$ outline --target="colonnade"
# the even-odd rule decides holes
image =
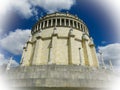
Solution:
[[[68,27],[73,28],[86,32],[88,35],[88,31],[85,25],[78,20],[73,19],[69,18],[71,19],[67,18],[49,18],[51,19],[46,19],[38,22],[33,28],[32,33],[33,33],[40,30],[50,27]]]

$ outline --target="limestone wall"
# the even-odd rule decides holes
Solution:
[[[119,74],[112,72],[112,71],[99,68],[93,68],[80,66],[74,65],[42,65],[38,66],[39,65],[35,66],[23,67],[12,68],[8,71],[4,73],[4,75],[8,75],[6,79],[6,80],[9,84],[11,87],[28,88],[37,88],[48,87],[46,88],[54,87],[59,88],[63,87],[73,88],[75,87],[80,89],[81,90],[80,88],[89,88],[88,90],[91,88],[97,89],[104,88],[109,88],[111,87],[110,83],[117,78],[118,78]],[[24,90],[23,88],[22,90]]]

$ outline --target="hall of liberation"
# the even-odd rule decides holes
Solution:
[[[88,29],[84,22],[77,17],[67,13],[52,13],[54,14],[50,14],[43,17],[36,23],[32,29],[31,33],[32,35],[29,40],[25,46],[23,50],[23,53],[21,63],[22,66],[39,65],[55,64],[58,65],[81,65],[85,66],[98,67],[99,65],[97,58],[94,44],[92,38],[90,37]]]
[[[118,75],[111,70],[108,70],[99,66],[99,64],[96,53],[95,46],[92,39],[89,34],[89,31],[85,23],[80,19],[76,16],[72,15],[68,13],[53,13],[45,16],[39,19],[38,21],[33,27],[31,31],[31,36],[25,45],[23,49],[23,53],[21,59],[20,66],[11,68],[6,70],[7,71],[3,74],[7,77],[6,80],[8,84],[12,89],[9,90],[62,90],[60,89],[67,90],[111,90],[111,82],[115,80]]]

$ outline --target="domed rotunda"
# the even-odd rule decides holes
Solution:
[[[41,18],[33,27],[31,31],[31,36],[28,41],[25,45],[23,49],[23,53],[21,58],[21,62],[20,66],[16,67],[12,67],[4,72],[2,72],[6,78],[5,82],[6,81],[10,87],[9,90],[111,90],[113,80],[116,80],[116,76],[118,78],[119,75],[111,70],[104,68],[100,67],[98,61],[96,54],[95,46],[92,39],[89,35],[89,32],[87,27],[83,21],[76,16],[66,13],[52,13],[54,14],[49,14]]]
[[[23,53],[21,60],[21,64],[22,66],[39,65],[55,64],[56,65],[81,65],[85,66],[98,67],[99,65],[98,60],[96,56],[96,52],[94,44],[92,39],[89,35],[89,32],[87,27],[83,21],[76,16],[66,13],[52,13],[54,14],[49,14],[41,18],[38,21],[33,27],[31,33],[32,35],[29,40],[26,44],[24,48]]]

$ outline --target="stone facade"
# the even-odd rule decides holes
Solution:
[[[84,22],[77,17],[67,13],[52,13],[54,14],[49,14],[41,18],[34,26],[31,31],[32,35],[29,40],[25,46],[23,50],[23,56],[22,54],[21,64],[22,66],[39,65],[55,64],[58,65],[81,65],[85,66],[98,67],[99,65],[96,55],[95,47],[93,41],[90,37],[89,34],[88,29]]]
[[[115,77],[120,75],[120,74],[116,73],[114,73],[110,70],[106,70],[101,68],[96,68],[83,66],[73,65],[38,65],[34,66],[25,66],[15,68],[11,68],[10,70],[6,72],[7,77],[6,82],[8,82],[10,86],[11,87],[15,89],[9,89],[12,90],[58,90],[56,89],[61,90],[61,89],[64,90],[110,90],[112,89],[108,89],[112,87],[111,82],[117,78]]]

